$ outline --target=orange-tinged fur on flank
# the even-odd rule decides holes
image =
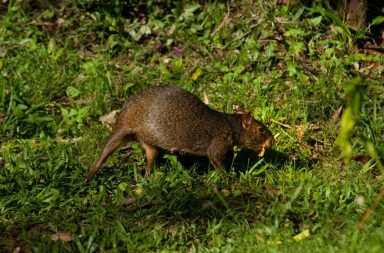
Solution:
[[[191,93],[182,89],[171,86],[156,86],[142,91],[129,99],[118,116],[112,132],[103,148],[100,156],[87,175],[88,182],[102,166],[104,162],[119,146],[128,141],[138,141],[145,151],[147,160],[145,176],[148,177],[159,149],[188,153],[200,156],[207,156],[216,170],[221,172],[224,167],[225,156],[234,146],[251,149],[263,155],[266,148],[271,148],[274,142],[273,135],[261,122],[254,120],[252,113],[243,113],[227,114],[213,110]]]

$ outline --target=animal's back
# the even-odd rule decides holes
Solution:
[[[224,114],[211,109],[200,100],[192,94],[179,88],[170,86],[159,86],[147,89],[129,99],[122,111],[118,124],[118,128],[129,128],[136,136],[140,140],[142,140],[148,144],[168,150],[185,152],[200,155],[206,155],[206,150],[212,139],[219,135],[231,142],[231,132],[229,124]]]

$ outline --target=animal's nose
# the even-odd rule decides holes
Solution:
[[[271,137],[268,139],[267,140],[265,144],[266,149],[267,148],[271,148],[272,147],[274,143],[274,138],[272,134]]]

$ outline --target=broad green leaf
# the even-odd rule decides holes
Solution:
[[[318,16],[318,17],[310,19],[309,18],[309,22],[315,26],[319,25],[320,24],[322,20],[322,16]]]
[[[73,99],[78,98],[81,93],[78,89],[72,86],[68,86],[66,90],[66,92],[67,96]]]
[[[375,18],[372,20],[372,25],[376,25],[380,24],[384,22],[384,16],[379,16]]]

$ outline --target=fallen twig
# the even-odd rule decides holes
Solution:
[[[282,123],[278,121],[271,119],[271,121],[282,126],[286,128],[292,129],[292,127],[290,125]]]

